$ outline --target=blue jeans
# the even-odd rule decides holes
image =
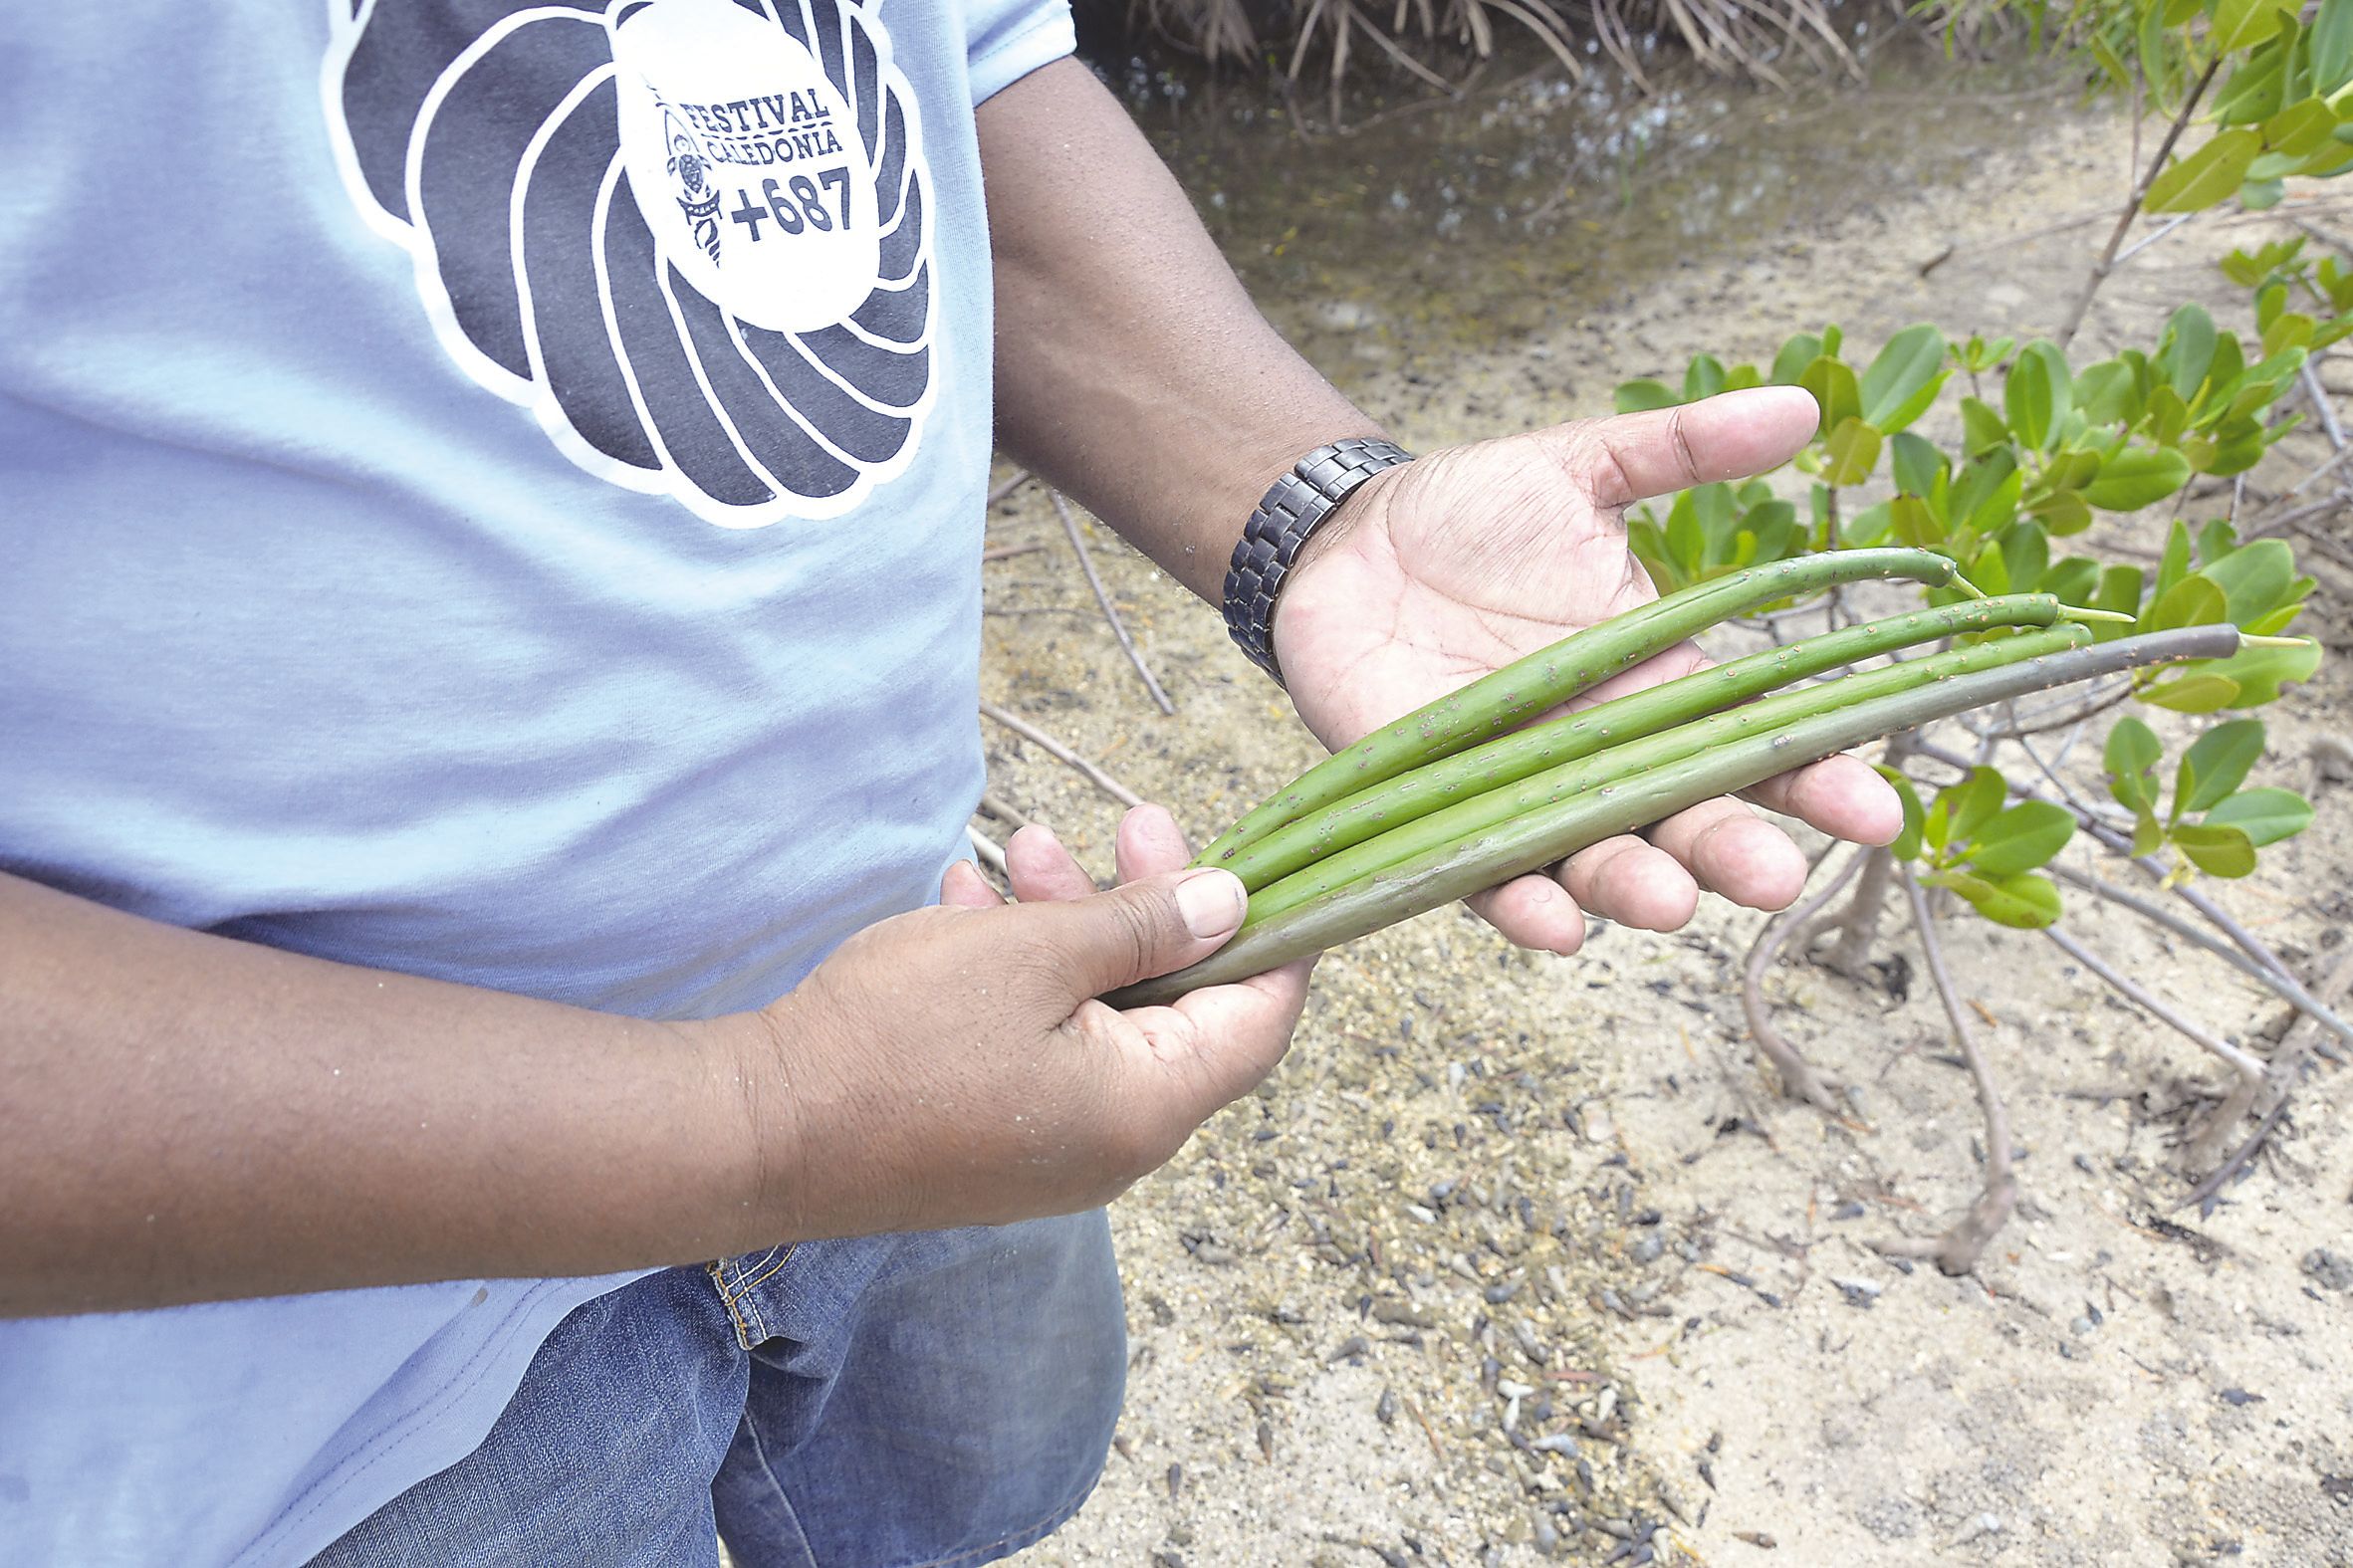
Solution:
[[[412,1568],[416,1565],[712,1568],[721,1535],[740,1568],[976,1568],[1041,1539],[1075,1512],[1098,1476],[1120,1405],[1125,1364],[1123,1315],[1106,1221],[1101,1213],[994,1229],[803,1243],[716,1264],[656,1272],[573,1311],[541,1348],[515,1398],[476,1453],[396,1497],[314,1560],[334,1568]]]

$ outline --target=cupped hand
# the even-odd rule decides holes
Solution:
[[[1787,459],[1813,434],[1817,408],[1803,390],[1777,387],[1731,393],[1672,409],[1584,421],[1435,452],[1371,479],[1309,543],[1280,595],[1274,645],[1294,705],[1321,740],[1336,749],[1439,696],[1572,633],[1652,600],[1657,592],[1629,550],[1621,514],[1629,504],[1706,482],[1751,477]],[[1505,936],[1523,946],[1571,953],[1582,943],[1585,911],[1643,929],[1674,930],[1692,918],[1702,888],[1755,908],[1779,909],[1795,899],[1806,875],[1803,856],[1785,834],[1729,797],[1689,808],[1648,830],[1591,845],[1548,873],[1521,877],[1472,901]],[[1752,797],[1841,839],[1884,844],[1901,829],[1900,807],[1892,789],[1859,760],[1840,755],[1762,784]],[[1708,662],[1687,642],[1578,697],[1579,707],[1690,672]]]

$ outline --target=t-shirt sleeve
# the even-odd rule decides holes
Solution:
[[[968,69],[973,102],[977,106],[1027,74],[1074,52],[1073,24],[1067,0],[976,0],[968,9]]]

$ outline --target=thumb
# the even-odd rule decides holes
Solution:
[[[1070,1005],[1197,963],[1222,946],[1243,923],[1247,897],[1240,879],[1228,871],[1204,868],[1153,876],[1083,898],[1018,906],[1038,939],[1051,951],[1058,975],[1067,982]]]
[[[1815,435],[1820,411],[1810,394],[1795,386],[1765,386],[1717,395],[1697,402],[1593,421],[1583,430],[1607,458],[1597,468],[1596,503],[1613,508],[1716,481],[1745,478],[1771,469],[1797,452]]]

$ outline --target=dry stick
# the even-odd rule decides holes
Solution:
[[[2116,265],[2118,249],[2138,216],[2149,189],[2188,124],[2196,107],[2219,70],[2223,58],[2218,54],[2187,96],[2150,162],[2144,170],[2071,310],[2064,326],[2055,338],[2058,346],[2065,350],[2080,327],[2095,293]]]
[[[2054,927],[2044,927],[2041,934],[2095,976],[2151,1015],[2226,1062],[2249,1081],[2260,1081],[2264,1066],[2257,1058],[2203,1029],[2146,989],[2116,971],[2080,943]]]
[[[1131,807],[1145,803],[1142,797],[1114,779],[1095,764],[1007,710],[983,700],[978,703],[979,712],[1003,727],[1031,742],[1083,775],[1101,790]]]
[[[2333,449],[2341,453],[2347,448],[2347,439],[2311,361],[2307,359],[2299,368],[2299,378]]]
[[[1010,877],[1005,851],[969,821],[966,829],[968,838],[977,856],[1002,877]]]
[[[991,490],[987,496],[985,506],[993,507],[1017,491],[1033,477],[1029,470],[1017,468],[1009,478]]]
[[[1178,711],[1139,653],[1094,566],[1075,518],[1061,495],[1050,489],[1048,493],[1060,520],[1087,581],[1122,650],[1143,681],[1156,706],[1165,715],[1173,716]]]
[[[2203,1205],[2216,1194],[2252,1158],[2281,1119],[2292,1092],[2307,1069],[2319,1038],[2313,1013],[2301,1013],[2292,1019],[2272,1057],[2270,1066],[2255,1100],[2237,1108],[2240,1115],[2258,1101],[2264,1105],[2256,1126],[2247,1138],[2176,1206],[2176,1211]],[[2353,986],[2353,948],[2349,948],[2318,990],[2323,1001],[2334,1004]],[[2238,1119],[2235,1115],[2225,1121],[2219,1112],[2190,1148],[2193,1165],[2212,1157],[2208,1146]]]
[[[984,563],[1018,557],[1039,552],[1047,547],[1042,543],[1025,544],[991,548],[982,553],[981,560]]]
[[[1783,1094],[1834,1115],[1839,1113],[1833,1084],[1810,1065],[1776,1028],[1762,992],[1763,978],[1770,970],[1788,936],[1806,923],[1853,879],[1867,857],[1867,852],[1855,854],[1821,891],[1766,924],[1752,947],[1744,967],[1742,1001],[1752,1036],[1778,1073]]]
[[[2353,458],[2353,446],[2337,452],[2273,500],[2271,511],[2257,516],[2241,533],[2243,539],[2256,538],[2276,527],[2280,507],[2320,479],[2334,472]]]
[[[1968,1273],[2012,1213],[2017,1195],[2011,1164],[2011,1139],[2006,1109],[1951,978],[1928,903],[1909,866],[1897,870],[1922,944],[1924,958],[1962,1055],[1975,1085],[1986,1127],[1986,1172],[1982,1191],[1965,1216],[1938,1237],[1924,1240],[1902,1238],[1873,1244],[1885,1256],[1928,1256],[1949,1276]]]
[[[2104,880],[2052,862],[2043,868],[2056,878],[2104,900],[2118,904],[2221,959],[2265,988],[2318,1024],[2353,1040],[2353,1028],[2315,995],[2309,1008],[2295,1004],[2277,984],[2277,977],[2229,944],[2217,939],[2162,906]]]
[[[2263,983],[2301,1011],[2320,1017],[2328,1012],[2324,1007],[2316,1013],[2314,1000],[2283,962],[2267,946],[2197,889],[2177,884],[2171,889],[2226,936],[2268,977]],[[2122,855],[2162,883],[2168,870],[2155,856],[2132,857],[2129,840],[2087,810],[2068,805],[2084,830],[2113,852]],[[1933,744],[1920,743],[1918,754],[1966,772],[1973,765],[1966,759]],[[2033,788],[2005,780],[2009,792],[2024,798],[2039,797]],[[2343,1054],[2322,1045],[2320,1053],[2342,1063]],[[2328,1025],[2333,1033],[2344,1029],[2344,1019]],[[2353,1032],[2343,1036],[2353,1044]]]
[[[994,793],[984,790],[979,799],[980,808],[990,815],[1009,824],[1017,830],[1034,824],[1033,819],[1009,802]]]

